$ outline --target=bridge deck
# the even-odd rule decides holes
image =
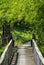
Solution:
[[[29,44],[25,44],[21,46],[18,51],[19,53],[17,64],[18,65],[35,65],[34,59],[33,55],[32,48]]]

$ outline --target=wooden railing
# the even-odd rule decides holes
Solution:
[[[10,41],[6,47],[3,53],[0,58],[0,65],[10,65],[11,60],[14,53],[13,50],[13,43],[11,39]]]
[[[34,39],[32,39],[32,47],[34,55],[34,57],[36,65],[44,65],[44,58],[41,53],[39,49],[38,48],[38,47]]]

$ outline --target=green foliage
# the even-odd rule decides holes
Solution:
[[[0,47],[0,57],[3,52],[6,46],[5,44],[4,46]]]
[[[14,23],[14,22],[18,21],[18,22],[22,20],[24,18],[25,23],[29,22],[30,23],[35,22],[35,21],[37,14],[38,7],[42,4],[41,0],[37,1],[39,0],[35,1],[37,0],[26,0],[28,1],[24,0],[1,0],[0,3],[0,17],[1,21],[4,21],[5,18],[8,22],[9,21],[11,20],[10,24],[12,24],[11,27]]]
[[[1,28],[3,23],[6,19],[10,24],[12,29],[13,28],[15,27],[15,26],[26,30],[30,30],[32,33],[35,33],[37,40],[39,48],[42,49],[41,44],[42,45],[44,45],[44,0],[0,0],[0,30]],[[44,55],[44,51],[42,52]],[[43,49],[44,50],[44,47]]]
[[[32,39],[32,33],[31,35],[30,31],[26,31],[21,29],[16,29],[16,27],[14,31],[12,31],[12,34],[15,42],[19,44],[25,43],[26,42]]]

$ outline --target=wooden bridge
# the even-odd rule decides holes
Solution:
[[[19,47],[17,53],[18,51],[18,56],[16,57],[18,57],[16,61],[15,60],[15,55],[14,55],[12,60],[11,65],[35,65],[33,54],[32,47],[31,46],[31,42],[27,42],[29,43],[24,44]]]
[[[5,50],[0,58],[0,65],[44,65],[44,58],[40,52],[37,46],[35,41],[33,39],[32,42],[30,41],[24,44],[23,44],[17,48],[16,49],[13,45],[13,43],[11,39]],[[32,44],[31,45],[31,43],[32,43]]]

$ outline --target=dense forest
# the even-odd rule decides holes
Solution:
[[[11,29],[15,29],[13,28],[16,27],[26,30],[29,30],[33,35],[33,32],[36,37],[37,42],[39,47],[43,54],[44,56],[44,0],[0,0],[0,30],[2,27],[2,25],[6,19],[7,23],[8,21],[11,27]]]

